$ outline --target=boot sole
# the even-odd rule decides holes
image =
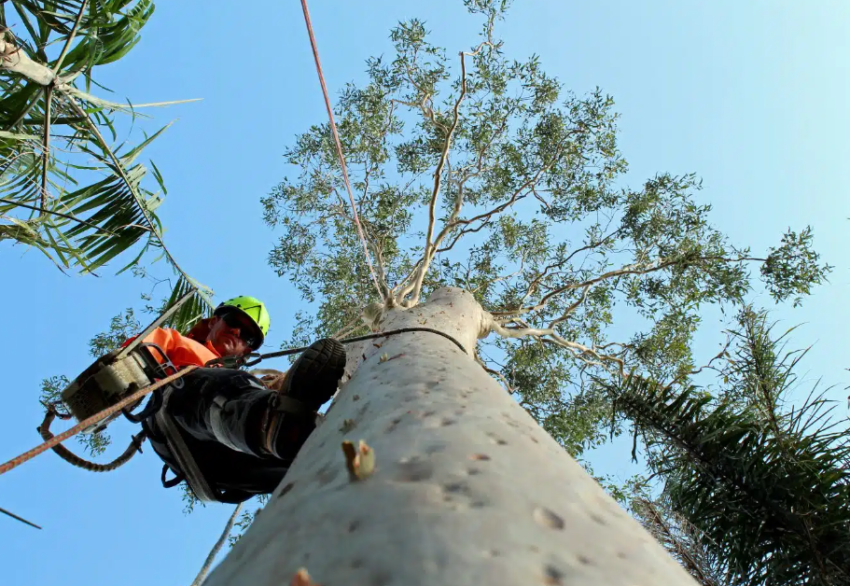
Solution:
[[[338,388],[339,381],[344,374],[346,362],[346,355],[344,347],[339,341],[331,338],[316,341],[300,355],[288,372],[281,390],[281,394],[304,402],[312,408],[317,409],[331,398]]]

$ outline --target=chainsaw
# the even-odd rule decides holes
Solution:
[[[126,346],[100,357],[71,382],[62,392],[61,397],[73,417],[80,422],[116,404],[139,389],[178,371],[159,345],[143,342],[148,335],[167,321],[195,292],[191,291],[178,300]],[[132,411],[141,403],[143,399],[104,420],[85,429],[80,433],[91,434],[100,432],[123,413],[125,417],[134,423],[138,423],[158,410],[162,401],[161,393],[155,392],[149,405],[136,415]],[[171,383],[174,388],[182,387],[182,380],[178,379]]]

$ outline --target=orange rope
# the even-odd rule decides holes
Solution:
[[[306,0],[301,0],[305,21],[318,74],[334,140],[338,157],[341,165],[344,181],[350,200],[353,216],[372,278],[378,292],[379,298],[383,299],[383,294],[376,275],[366,241],[358,215],[352,189],[350,183],[341,144],[333,115],[332,108],[321,66],[319,55]]]
[[[122,409],[161,387],[187,374],[198,367],[193,364],[180,371],[143,388],[110,407],[88,418],[62,433],[26,452],[14,458],[0,466],[0,475],[5,473],[26,462],[75,435],[84,429],[99,422],[116,413]]]

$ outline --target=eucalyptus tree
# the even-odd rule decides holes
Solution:
[[[610,418],[610,400],[604,384],[638,373],[680,381],[696,368],[689,343],[704,304],[738,305],[751,286],[750,269],[757,269],[775,300],[800,299],[829,272],[812,249],[810,229],[786,233],[777,246],[758,255],[726,238],[709,223],[710,206],[697,200],[698,178],[658,174],[636,189],[620,185],[626,164],[617,148],[613,100],[598,90],[578,97],[544,72],[538,58],[508,60],[494,29],[507,10],[507,0],[465,0],[466,8],[484,20],[480,42],[453,57],[429,42],[424,22],[402,21],[391,33],[394,56],[368,60],[366,84],[345,86],[335,110],[356,201],[354,214],[345,198],[347,172],[340,163],[329,124],[316,124],[300,135],[284,155],[296,170],[263,199],[267,224],[283,232],[268,261],[315,306],[315,314],[300,313],[293,344],[322,335],[346,336],[372,330],[386,337],[349,346],[348,380],[264,510],[209,579],[209,584],[313,584],[311,575],[321,584],[511,584],[521,583],[686,584],[691,579],[569,456],[602,439],[598,426]],[[392,333],[408,327],[429,327],[453,338],[422,332]],[[360,233],[373,263],[364,260]]]
[[[438,287],[449,286],[467,289],[493,318],[492,335],[479,341],[477,358],[504,383],[558,441],[576,455],[588,444],[601,440],[595,424],[607,419],[607,402],[585,375],[592,373],[617,377],[637,369],[661,379],[683,377],[697,365],[690,344],[704,305],[737,306],[753,285],[752,271],[758,272],[773,299],[798,303],[829,271],[812,248],[812,233],[808,226],[779,236],[777,245],[758,254],[726,237],[710,224],[711,206],[698,198],[700,182],[694,175],[657,174],[636,189],[622,185],[627,165],[617,147],[613,100],[597,89],[579,97],[543,71],[539,58],[509,60],[495,30],[509,3],[491,0],[465,0],[468,10],[483,17],[482,36],[475,46],[452,57],[429,42],[424,22],[413,19],[392,29],[393,56],[367,60],[368,79],[360,86],[348,84],[338,99],[336,115],[361,224],[375,267],[374,279],[365,261],[329,126],[317,123],[296,138],[284,155],[295,171],[263,198],[266,223],[282,232],[269,257],[270,266],[292,283],[316,311],[301,314],[292,341],[298,344],[319,335],[361,333],[367,320],[393,309],[411,310]]]

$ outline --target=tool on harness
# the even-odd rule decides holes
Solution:
[[[159,346],[143,342],[145,338],[174,314],[195,292],[191,291],[180,299],[146,328],[127,346],[99,358],[79,375],[61,394],[62,399],[72,415],[80,422],[115,405],[141,388],[149,386],[155,382],[178,371]],[[142,399],[101,421],[84,429],[81,433],[95,433],[101,431],[122,413],[132,422],[137,423],[157,411],[162,403],[162,393],[155,393],[150,405],[137,415],[132,413]],[[179,388],[183,381],[177,378],[172,384]]]

